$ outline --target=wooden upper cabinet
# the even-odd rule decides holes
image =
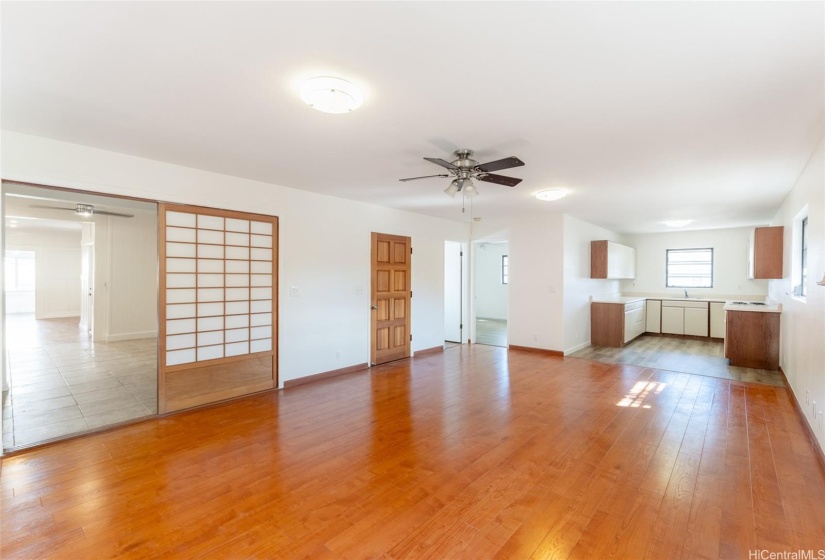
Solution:
[[[591,278],[608,279],[631,279],[636,277],[636,252],[634,248],[610,241],[603,240],[591,241]]]
[[[749,244],[748,257],[748,279],[781,279],[783,275],[783,261],[784,229],[783,225],[774,227],[757,227],[752,231]]]

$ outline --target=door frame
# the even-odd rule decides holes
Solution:
[[[371,280],[370,291],[370,331],[369,335],[370,343],[370,366],[378,365],[397,359],[404,359],[412,356],[411,310],[412,304],[412,288],[411,284],[412,266],[412,242],[411,237],[375,232],[371,232],[370,247],[370,276]],[[378,283],[377,265],[379,236],[389,241],[404,242],[409,248],[406,272],[405,286],[408,291],[405,322],[405,332],[409,335],[405,341],[403,356],[377,363],[376,359],[378,351],[376,338],[378,305],[376,296]]]

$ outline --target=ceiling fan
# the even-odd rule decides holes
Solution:
[[[444,192],[453,198],[458,192],[462,192],[469,197],[473,197],[479,193],[472,181],[473,179],[513,187],[520,183],[522,179],[504,176],[492,173],[494,171],[521,166],[525,163],[514,156],[482,164],[472,158],[473,150],[461,149],[454,152],[455,160],[451,162],[438,158],[422,158],[447,169],[449,173],[400,179],[401,182],[434,177],[456,177]]]
[[[92,204],[85,204],[77,203],[74,208],[69,208],[56,206],[36,205],[30,205],[31,208],[54,209],[61,210],[72,211],[79,216],[88,217],[96,214],[99,215],[104,215],[128,218],[132,218],[133,214],[126,214],[101,210],[96,210]]]

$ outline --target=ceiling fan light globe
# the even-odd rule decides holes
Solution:
[[[91,217],[94,213],[94,206],[90,204],[76,204],[75,211],[77,215],[85,217]]]
[[[457,184],[457,180],[453,180],[450,184],[443,192],[454,199],[459,190],[459,188]]]
[[[466,180],[465,185],[463,189],[464,194],[469,198],[472,198],[478,195],[479,193],[476,187],[470,180]]]

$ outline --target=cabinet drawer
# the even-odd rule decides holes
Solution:
[[[662,300],[662,306],[665,307],[694,308],[701,308],[708,309],[708,302],[704,301],[688,301],[666,300]]]
[[[645,300],[625,304],[625,312],[627,312],[633,310],[640,309],[644,308],[645,304]]]

